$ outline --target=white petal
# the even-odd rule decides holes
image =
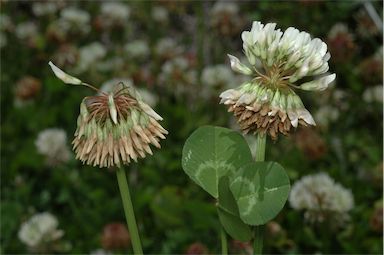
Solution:
[[[316,91],[322,91],[328,88],[328,86],[331,82],[335,80],[336,74],[330,74],[319,79],[302,84],[299,88],[303,90]]]
[[[48,64],[49,64],[52,70],[56,76],[58,78],[64,82],[64,83],[69,84],[78,85],[82,84],[82,81],[75,77],[69,75],[64,72],[56,66],[50,61]]]
[[[143,111],[156,120],[163,120],[163,118],[153,110],[150,106],[145,103],[141,101],[138,101],[139,104]]]
[[[255,96],[250,94],[243,94],[238,100],[236,104],[236,106],[238,105],[242,105],[244,104],[248,105],[252,103],[255,99]]]
[[[291,122],[292,126],[296,128],[298,125],[298,113],[297,115],[296,110],[288,110],[288,116]]]
[[[250,75],[254,72],[252,70],[240,62],[240,60],[234,56],[228,54],[229,59],[230,57],[230,62],[232,70],[246,75]]]
[[[297,110],[298,116],[299,119],[303,119],[307,124],[313,125],[315,126],[316,124],[312,116],[309,111],[308,111],[305,109],[299,109]]]
[[[240,92],[234,89],[230,89],[228,90],[227,90],[221,93],[219,97],[223,99],[235,99],[237,100],[239,98],[240,94]]]

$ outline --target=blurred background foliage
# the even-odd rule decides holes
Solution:
[[[66,85],[54,77],[47,64],[50,59],[65,71],[98,87],[124,80],[142,91],[155,109],[164,119],[162,124],[170,134],[153,156],[126,167],[131,185],[135,209],[145,252],[199,254],[219,252],[218,222],[214,201],[185,175],[181,168],[181,151],[185,140],[197,127],[207,124],[238,129],[232,117],[223,106],[218,105],[218,94],[226,88],[239,86],[243,77],[235,76],[229,68],[226,53],[242,56],[241,31],[250,29],[252,21],[276,22],[281,30],[293,26],[327,42],[331,55],[330,69],[338,75],[331,89],[318,94],[301,93],[304,103],[313,114],[318,126],[312,130],[298,130],[289,137],[282,137],[276,142],[268,142],[266,157],[285,166],[293,183],[305,175],[325,171],[336,181],[352,191],[355,203],[347,222],[335,229],[331,223],[312,224],[304,219],[304,212],[294,210],[287,204],[276,220],[267,225],[265,252],[288,254],[313,253],[382,253],[382,177],[383,173],[382,70],[382,33],[365,4],[373,8],[382,21],[382,2],[346,1],[333,2],[300,0],[295,2],[265,1],[244,2],[186,1],[181,2],[164,0],[156,2],[27,1],[23,2],[1,1],[0,39],[1,59],[1,252],[7,254],[31,251],[18,237],[21,224],[38,212],[48,212],[58,218],[58,228],[64,231],[65,247],[47,248],[39,252],[86,253],[131,252],[128,242],[114,247],[104,241],[107,224],[125,221],[115,175],[112,171],[82,165],[68,149],[75,129],[81,99],[95,92],[85,88]],[[39,137],[47,128],[57,128],[66,134],[64,150],[69,156],[53,155],[43,150],[44,140],[37,142]],[[246,254],[251,251],[248,244],[231,241],[230,248],[232,252]],[[119,232],[112,232],[112,238],[118,238]],[[249,138],[251,149],[253,140]]]

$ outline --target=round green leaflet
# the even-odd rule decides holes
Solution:
[[[195,182],[215,198],[218,198],[218,185],[220,177],[221,177],[227,174],[233,174],[244,165],[252,161],[252,156],[248,146],[242,135],[237,132],[222,127],[204,126],[194,131],[188,139],[187,139],[182,152],[182,166],[187,175]]]
[[[239,207],[240,218],[247,224],[252,225],[261,225],[266,223],[275,217],[282,209],[288,197],[290,186],[289,179],[283,167],[275,162],[254,162],[244,166],[240,171],[236,172],[230,182],[230,188]]]

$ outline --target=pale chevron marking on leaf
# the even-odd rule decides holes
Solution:
[[[191,159],[192,154],[192,150],[189,150],[186,157],[184,158],[185,164]]]
[[[254,183],[250,181],[251,180],[241,177],[243,176],[239,176],[235,178],[231,184],[232,185],[233,185],[238,182],[242,183],[241,184],[241,186],[239,194],[240,194],[247,193],[245,194],[251,193],[256,191],[256,189]],[[245,187],[248,191],[249,192],[243,192],[243,188]],[[247,194],[246,196],[248,196]]]
[[[197,181],[201,184],[203,184],[203,182],[200,177],[204,170],[209,169],[214,169],[215,173],[215,175],[216,185],[219,179],[219,178],[229,171],[233,172],[235,171],[234,166],[225,162],[222,162],[210,160],[205,163],[201,164],[195,172],[194,176],[196,180]],[[222,169],[227,169],[226,171],[222,171],[220,177],[219,174],[219,170]]]

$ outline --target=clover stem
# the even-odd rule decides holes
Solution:
[[[141,243],[136,222],[132,203],[128,185],[126,176],[125,171],[122,167],[119,167],[116,171],[117,178],[124,209],[126,219],[131,239],[133,248],[134,254],[143,254]]]
[[[221,235],[221,253],[222,255],[226,255],[228,254],[228,250],[227,239],[226,233],[223,227],[221,225],[220,237]]]
[[[263,244],[264,228],[263,224],[259,226],[255,226],[254,228],[254,232],[253,249],[254,254],[262,254]],[[256,137],[256,150],[255,161],[264,161],[265,159],[266,136],[266,134],[264,134],[258,133]]]

